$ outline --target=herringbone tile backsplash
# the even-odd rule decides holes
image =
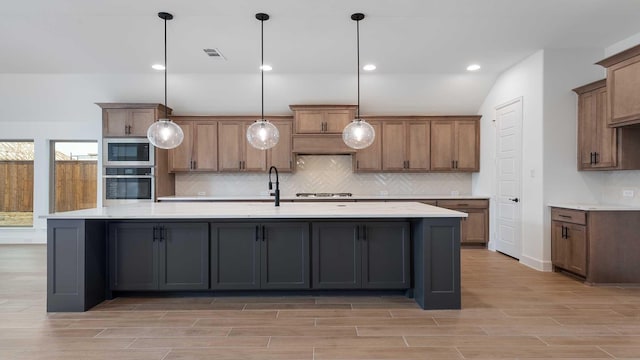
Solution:
[[[430,173],[424,174],[390,173],[357,174],[352,171],[352,157],[347,155],[326,156],[299,156],[297,160],[297,168],[294,174],[280,174],[280,187],[282,196],[293,196],[299,192],[350,192],[356,195],[449,195],[456,191],[460,195],[471,195],[471,173]],[[176,196],[194,196],[198,195],[215,196],[245,196],[266,195],[268,178],[267,174],[244,174],[240,173],[222,174],[198,174],[191,173],[176,175]]]

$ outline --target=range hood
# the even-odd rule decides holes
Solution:
[[[357,151],[349,147],[343,142],[341,134],[297,134],[293,136],[292,152],[295,154],[304,155],[337,155],[344,154],[349,155],[353,154]]]

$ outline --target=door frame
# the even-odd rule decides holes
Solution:
[[[495,197],[494,205],[493,223],[495,231],[494,241],[490,241],[489,249],[498,252],[507,256],[512,256],[501,252],[497,249],[499,225],[498,209],[499,203],[498,201],[499,181],[500,176],[498,162],[498,156],[500,141],[500,128],[497,122],[499,109],[518,103],[520,103],[520,134],[519,145],[520,149],[519,154],[519,163],[522,164],[523,158],[522,140],[523,136],[524,108],[524,100],[522,96],[519,96],[494,107],[494,126],[495,132],[494,167],[494,188],[493,192]],[[518,243],[519,257],[522,253],[523,225],[522,227],[522,206],[517,206],[517,216],[519,220],[517,232],[519,244]],[[522,167],[520,165],[518,189],[519,198],[522,202],[522,184],[523,178]]]

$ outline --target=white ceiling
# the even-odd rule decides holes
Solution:
[[[272,18],[265,23],[265,62],[273,65],[275,72],[320,74],[331,73],[353,73],[355,69],[355,22],[349,19],[353,12],[362,12],[367,16],[361,23],[361,63],[375,62],[379,73],[462,73],[468,64],[476,62],[482,64],[484,74],[497,74],[539,49],[575,47],[603,48],[640,32],[640,0],[391,0],[187,0],[41,0],[19,1],[4,1],[0,26],[0,73],[152,73],[151,64],[163,62],[163,21],[155,15],[160,11],[170,12],[176,17],[168,23],[169,73],[255,73],[259,64],[260,24],[253,15],[258,12],[267,12]],[[202,48],[218,48],[226,57],[227,61],[208,58]]]

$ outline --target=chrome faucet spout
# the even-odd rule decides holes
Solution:
[[[271,191],[273,187],[272,177],[271,179],[272,173],[273,172],[275,172],[276,179],[275,184],[275,189],[274,193],[270,193],[271,196],[275,196],[275,205],[276,207],[280,206],[280,199],[279,180],[279,176],[277,168],[275,166],[271,166],[269,170],[269,181],[268,186]]]

